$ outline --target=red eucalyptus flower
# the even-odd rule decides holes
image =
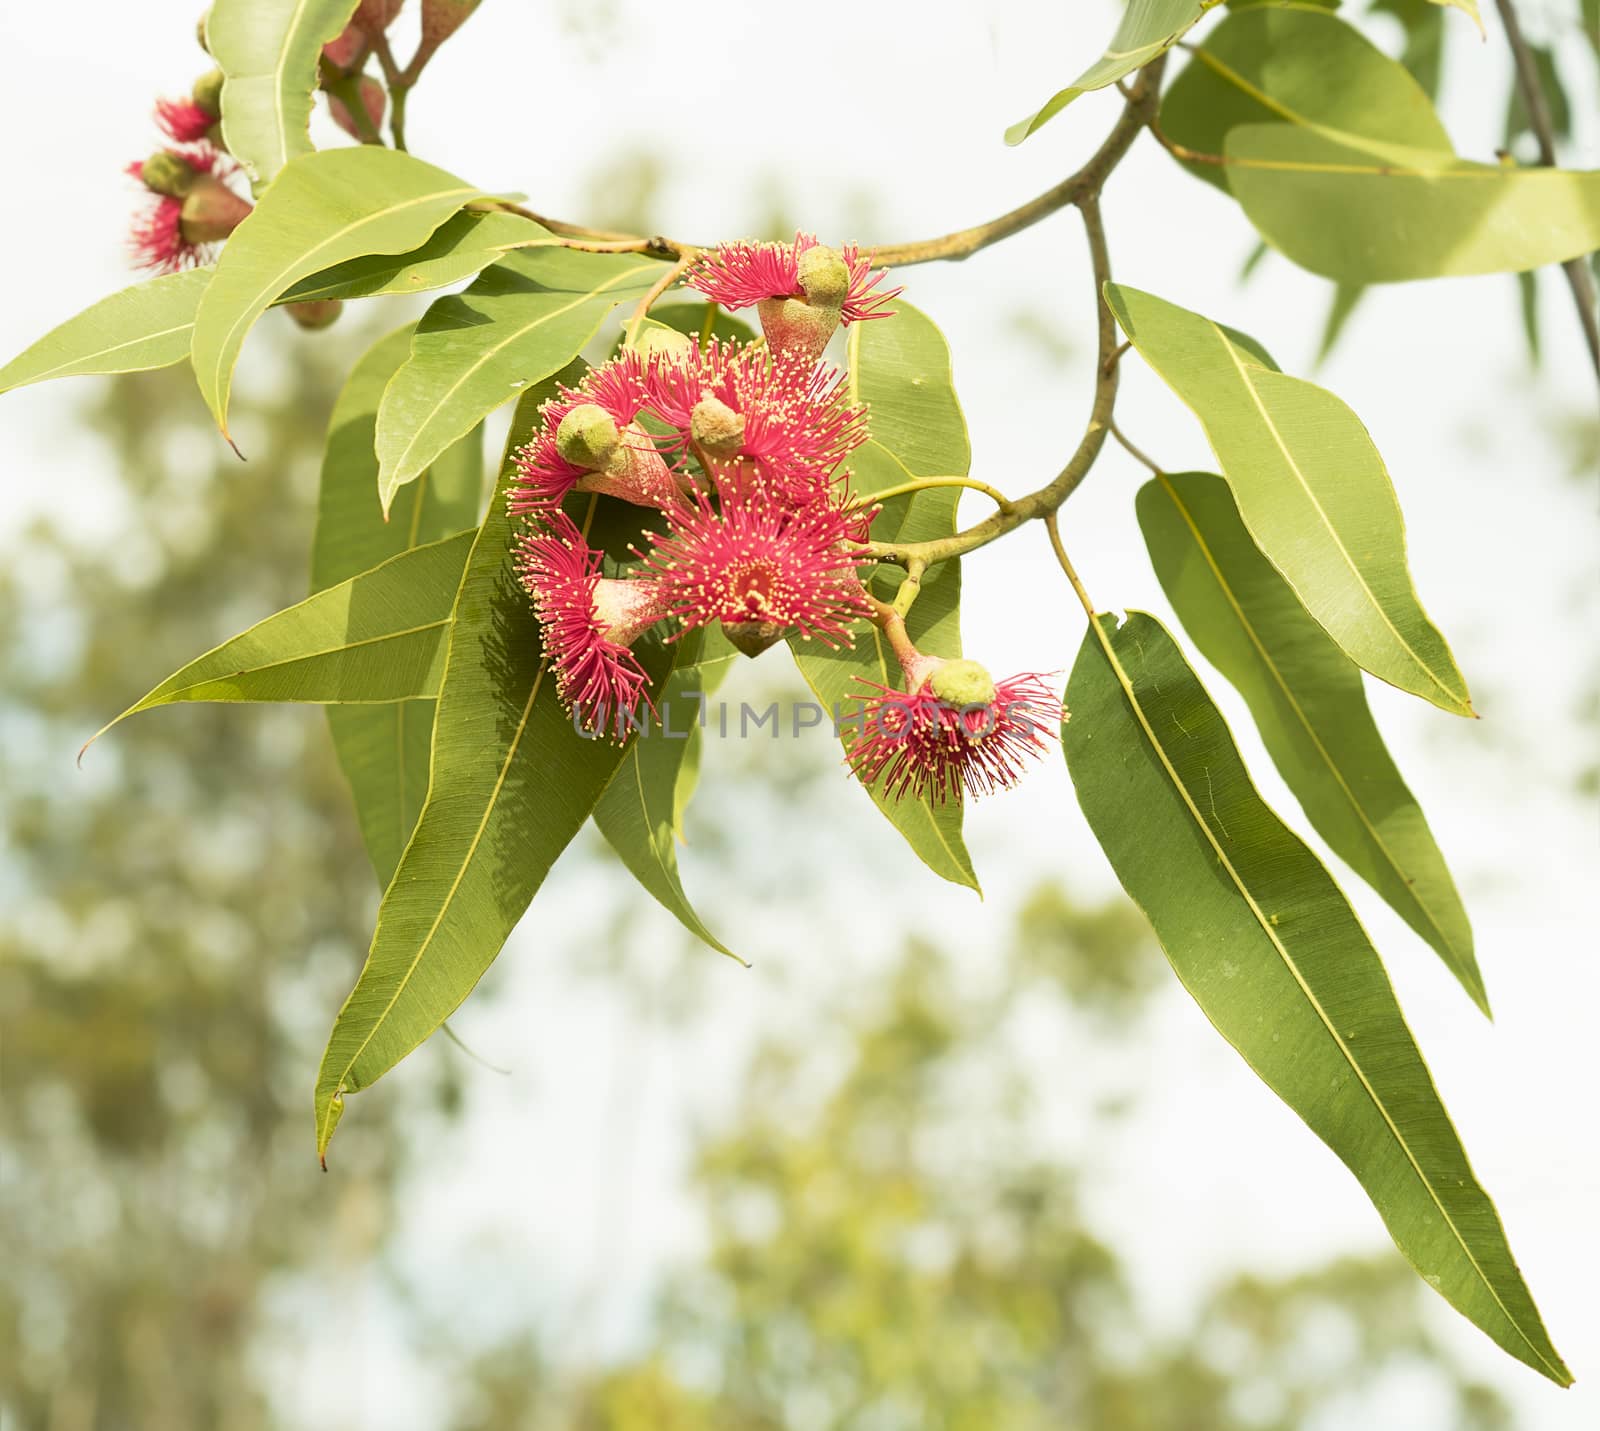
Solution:
[[[840,506],[818,501],[798,508],[760,487],[742,488],[716,478],[717,505],[703,490],[669,516],[669,533],[655,542],[645,561],[669,610],[688,630],[720,622],[729,638],[745,654],[755,655],[792,630],[834,648],[852,642],[848,624],[871,611],[855,571],[859,560],[843,548],[857,521]]]
[[[238,170],[230,158],[205,141],[194,144],[170,148],[128,166],[127,173],[142,183],[151,196],[150,206],[135,218],[130,231],[130,245],[136,265],[167,274],[210,261],[214,248],[251,212],[252,205],[225,182]]]
[[[848,404],[845,377],[791,350],[772,350],[713,341],[706,349],[656,355],[644,370],[646,410],[679,433],[675,445],[691,447],[708,472],[743,485],[748,475],[798,506],[829,495],[842,460],[867,438],[866,409]]]
[[[209,112],[191,98],[157,99],[154,118],[158,127],[171,141],[182,144],[194,143],[204,139],[217,120],[217,114]]]
[[[600,576],[601,554],[588,547],[575,523],[557,508],[519,536],[516,555],[519,578],[530,596],[541,626],[545,657],[554,673],[559,697],[590,730],[623,734],[623,713],[634,714],[641,700],[654,712],[649,692],[650,678],[628,647],[666,614],[662,592],[648,579],[611,579]]]
[[[650,437],[636,422],[644,404],[644,357],[627,349],[611,361],[591,370],[576,388],[565,387],[541,408],[541,429],[514,455],[517,471],[509,492],[509,509],[514,515],[554,509],[574,489],[611,495],[633,503],[670,509],[679,502],[679,484]]]
[[[903,691],[861,680],[871,694],[862,697],[862,730],[850,747],[849,762],[862,782],[893,798],[931,798],[937,803],[958,799],[963,791],[974,797],[1014,785],[1027,761],[1047,749],[1048,740],[1065,717],[1060,700],[1038,673],[1023,673],[997,683],[978,662],[924,656],[908,646],[901,654],[907,689]]]
[[[815,361],[839,325],[891,316],[886,306],[902,289],[875,292],[888,270],[872,270],[869,255],[862,255],[854,243],[837,250],[819,244],[814,236],[798,232],[793,244],[730,242],[698,258],[685,280],[712,301],[732,310],[756,304],[764,332],[773,349],[794,350]]]

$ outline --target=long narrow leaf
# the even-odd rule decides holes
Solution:
[[[1124,887],[1149,917],[1175,971],[1216,1027],[1357,1176],[1400,1249],[1432,1287],[1512,1355],[1559,1384],[1570,1382],[1508,1247],[1498,1215],[1477,1181],[1365,932],[1324,867],[1260,799],[1213,704],[1163,627],[1144,612],[1130,612],[1124,624],[1107,615],[1091,623],[1068,684],[1072,720],[1063,727],[1063,746],[1081,807]]]

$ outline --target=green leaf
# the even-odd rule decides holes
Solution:
[[[205,44],[225,76],[221,100],[223,137],[227,148],[241,163],[258,186],[268,182],[295,157],[312,151],[308,128],[317,82],[321,48],[344,30],[356,8],[357,0],[215,0],[205,19]]]
[[[1213,322],[1139,290],[1109,283],[1106,298],[1133,345],[1200,419],[1255,543],[1291,585],[1301,601],[1358,666],[1455,714],[1472,715],[1468,690],[1443,637],[1429,620],[1410,582],[1401,514],[1383,462],[1358,418],[1337,397],[1312,384],[1260,366]]]
[[[180,361],[188,354],[195,312],[212,274],[211,268],[198,268],[146,280],[99,301],[51,330],[0,370],[0,392],[59,377],[137,371],[165,367]]]
[[[1452,153],[1450,140],[1425,90],[1402,65],[1392,60],[1343,19],[1324,11],[1266,5],[1232,13],[1213,29],[1163,97],[1160,123],[1168,139],[1203,154],[1222,155],[1227,134],[1239,125],[1270,123],[1334,131],[1382,142]],[[1233,169],[1215,164],[1185,163],[1187,171],[1229,193]]]
[[[626,753],[620,746],[579,736],[562,707],[541,657],[538,626],[510,562],[512,526],[503,501],[512,450],[530,436],[553,382],[530,389],[517,406],[495,494],[461,580],[436,718],[427,801],[383,900],[367,961],[332,1030],[316,1084],[315,1112],[319,1153],[324,1154],[343,1111],[345,1096],[368,1086],[425,1040],[462,1001],[495,958],[557,857],[584,823]]]
[[[1006,131],[1006,143],[1018,145],[1079,96],[1089,91],[1110,86],[1163,53],[1186,32],[1219,0],[1130,0],[1106,53],[1066,88],[1059,91],[1038,110]]]
[[[937,326],[914,306],[900,301],[894,318],[851,326],[848,343],[851,400],[870,404],[871,439],[851,457],[853,492],[865,497],[918,477],[966,474],[971,453],[964,417],[954,389],[949,349]],[[814,641],[789,640],[799,669],[826,711],[847,717],[857,711],[862,679],[897,689],[903,686],[899,666],[880,631],[868,622],[858,622],[855,646],[832,651]],[[947,880],[978,890],[979,884],[962,837],[962,802],[887,797],[869,788],[870,797],[929,868]],[[960,566],[955,560],[929,570],[907,620],[907,631],[920,650],[947,658],[962,655],[959,620]],[[953,532],[961,489],[943,488],[892,499],[872,526],[875,540],[923,541]],[[869,580],[879,599],[890,600],[904,575],[898,569],[881,567]],[[840,729],[847,748],[854,732],[846,725]]]
[[[299,281],[277,301],[294,302],[418,293],[447,286],[476,274],[509,250],[533,246],[554,246],[559,243],[539,225],[516,214],[499,211],[466,210],[450,217],[419,248],[399,255],[366,255],[337,265]]]
[[[1082,809],[1126,891],[1145,911],[1179,977],[1216,1027],[1265,1081],[1351,1169],[1371,1199],[1400,1249],[1429,1284],[1512,1355],[1563,1386],[1572,1380],[1548,1337],[1517,1268],[1492,1203],[1478,1184],[1361,923],[1321,864],[1259,798],[1218,712],[1166,631],[1147,613],[1130,612],[1121,628],[1111,615],[1092,622],[1068,683],[1072,719],[1062,730],[1067,763]]]
[[[1244,696],[1272,759],[1318,833],[1432,947],[1486,1014],[1489,1010],[1466,912],[1420,807],[1395,766],[1368,708],[1360,673],[1301,605],[1294,593],[1256,548],[1238,515],[1225,481],[1206,473],[1159,476],[1141,488],[1137,501],[1138,518],[1158,577],[1180,620],[1201,652]]]
[[[300,279],[340,263],[371,254],[404,253],[417,247],[479,191],[441,170],[401,152],[365,146],[303,155],[284,168],[253,211],[230,236],[197,311],[192,346],[192,361],[202,394],[224,432],[232,374],[247,332],[262,313]]]
[[[1530,269],[1582,256],[1600,246],[1600,172],[1476,164],[1435,152],[1354,142],[1281,125],[1245,125],[1230,131],[1225,145],[1230,185],[1249,219],[1268,242],[1302,267],[1339,281],[1377,283]]]
[[[1309,270],[1348,284],[1526,269],[1570,258],[1600,246],[1600,174],[1469,163],[1458,158],[1423,86],[1336,15],[1290,6],[1254,8],[1229,17],[1209,37],[1163,101],[1162,130],[1176,143],[1226,159],[1225,165],[1190,165],[1191,171],[1233,193],[1266,241]]]
[[[380,339],[354,367],[332,413],[322,468],[317,521],[312,554],[312,590],[321,590],[398,554],[475,526],[483,484],[481,429],[476,429],[446,453],[404,493],[385,523],[374,494],[377,464],[373,446],[376,412],[385,384],[408,354],[414,323]],[[426,796],[434,707],[431,700],[409,700],[380,705],[329,705],[327,712],[337,757],[352,791],[363,839],[382,885],[388,885]]]
[[[698,748],[702,703],[739,655],[723,638],[707,663],[687,636],[673,647],[677,660],[658,701],[664,723],[635,738],[594,810],[595,823],[624,864],[646,890],[692,934],[722,954],[737,958],[706,926],[687,898],[678,869],[675,844],[681,810],[679,791],[692,745]]]
[[[464,292],[435,301],[420,323],[409,360],[390,383],[378,415],[379,491],[386,509],[399,487],[415,478],[437,455],[491,411],[569,362],[595,334],[605,316],[620,303],[642,296],[662,273],[661,262],[636,255],[594,254],[565,249],[510,252]]]
[[[409,551],[269,617],[180,669],[98,732],[94,739],[128,717],[157,706],[183,702],[386,702],[434,695],[438,687],[451,606],[471,542],[471,534],[464,534]]]
[[[1430,0],[1430,2],[1445,8],[1456,8],[1471,18],[1478,28],[1480,33],[1480,39],[1484,34],[1484,28],[1476,0]]]

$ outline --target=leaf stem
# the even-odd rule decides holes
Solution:
[[[1115,421],[1111,419],[1109,426],[1111,434],[1126,451],[1155,475],[1160,476],[1165,475],[1166,469],[1163,468],[1136,445],[1123,433]]]
[[[1052,547],[1059,563],[1088,617],[1090,625],[1098,630],[1097,613],[1092,600],[1068,557],[1060,536],[1057,513],[1051,512],[1044,520]]]
[[[1542,166],[1555,168],[1557,161],[1550,107],[1534,58],[1525,38],[1512,0],[1495,0],[1513,58],[1517,87],[1537,142]],[[1562,266],[1577,309],[1579,320],[1596,374],[1600,378],[1600,313],[1593,278],[1585,258],[1580,256],[1567,261]]]
[[[693,260],[693,255],[681,257],[663,273],[639,301],[627,326],[625,342],[629,348],[636,346],[644,322],[653,304],[675,283],[679,280]]]

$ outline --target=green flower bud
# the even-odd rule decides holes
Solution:
[[[183,199],[194,187],[197,177],[196,171],[178,155],[165,151],[161,151],[147,158],[141,169],[140,178],[147,188],[153,192]]]
[[[746,422],[743,415],[735,412],[719,399],[708,395],[695,405],[691,412],[690,429],[691,438],[700,447],[714,457],[731,457],[737,455],[742,445]]]
[[[196,80],[191,92],[191,96],[195,103],[208,114],[214,117],[221,116],[221,94],[224,81],[223,72],[219,69],[214,69]]]
[[[814,306],[836,310],[841,308],[849,292],[850,270],[838,250],[818,244],[799,254],[797,261],[798,281],[808,303]]]
[[[646,359],[657,354],[672,358],[686,357],[692,354],[696,346],[693,339],[678,330],[658,324],[645,326],[637,345],[638,350]]]
[[[942,702],[961,708],[987,706],[995,700],[996,688],[992,676],[980,663],[969,659],[958,659],[945,662],[935,670],[929,680],[930,689]]]
[[[596,404],[586,403],[573,408],[561,422],[556,432],[556,447],[562,457],[577,466],[593,471],[605,471],[621,448],[621,438],[614,419]]]

